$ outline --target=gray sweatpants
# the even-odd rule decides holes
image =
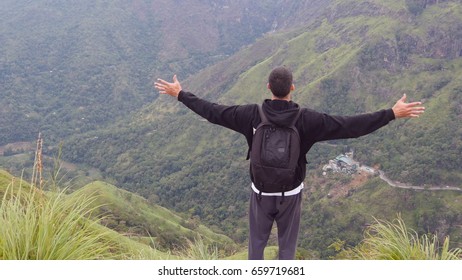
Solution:
[[[279,256],[279,260],[291,260],[295,258],[300,221],[302,193],[296,195],[284,197],[282,205],[281,203],[282,197],[278,196],[261,196],[261,200],[258,194],[252,191],[250,199],[249,220],[249,226],[250,230],[248,256],[249,260],[262,260],[264,257],[264,252],[274,221],[276,221],[278,238]]]

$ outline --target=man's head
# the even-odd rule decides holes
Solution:
[[[289,94],[291,90],[295,90],[294,89],[292,72],[285,67],[281,66],[273,69],[269,76],[268,83],[268,87],[276,98],[284,98]]]

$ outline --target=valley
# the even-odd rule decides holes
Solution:
[[[303,107],[334,115],[352,115],[389,108],[405,92],[411,101],[422,100],[428,110],[421,118],[410,120],[398,120],[371,134],[357,139],[331,141],[315,144],[307,156],[307,173],[299,258],[324,259],[335,258],[337,252],[330,246],[339,240],[348,246],[355,246],[361,241],[364,228],[376,218],[392,220],[399,212],[408,225],[420,233],[437,232],[440,238],[451,235],[451,247],[461,246],[462,136],[462,4],[455,0],[388,0],[384,1],[322,0],[302,2],[284,0],[256,1],[214,1],[184,0],[178,7],[173,2],[158,0],[60,2],[43,0],[4,0],[0,7],[0,168],[18,177],[31,175],[36,136],[40,132],[44,137],[44,169],[47,176],[53,173],[54,163],[60,156],[62,182],[71,182],[72,191],[88,188],[100,189],[111,205],[103,212],[115,216],[104,221],[110,228],[150,244],[149,235],[166,249],[186,237],[208,235],[193,229],[205,227],[231,244],[219,249],[227,255],[244,252],[248,236],[247,220],[249,185],[246,141],[242,136],[206,122],[175,101],[159,95],[151,85],[156,78],[170,79],[177,73],[185,89],[209,101],[227,105],[258,103],[269,96],[266,86],[268,72],[276,66],[285,65],[293,70],[296,89],[292,99]],[[355,160],[379,171],[379,176],[337,174],[322,176],[322,165],[345,151],[345,147],[355,150]],[[181,230],[176,235],[158,230],[168,224],[155,219],[150,210],[136,211],[132,205],[142,205],[143,210],[155,205],[176,213]],[[169,17],[171,11],[176,11],[179,16]],[[270,245],[277,245],[273,234]]]

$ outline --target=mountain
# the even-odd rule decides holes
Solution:
[[[101,128],[117,119],[122,118],[158,97],[152,90],[153,78],[163,73],[176,73],[187,76],[234,53],[242,47],[251,43],[263,34],[290,25],[293,20],[284,20],[293,12],[304,21],[311,21],[319,6],[324,6],[323,1],[314,1],[312,5],[294,4],[289,1],[273,0],[264,3],[247,0],[242,1],[188,0],[175,1],[153,0],[108,1],[104,0],[89,1],[23,0],[14,1],[5,0],[0,5],[0,90],[2,97],[0,108],[0,145],[14,142],[34,140],[39,130],[54,145],[65,137]],[[287,8],[281,13],[278,5],[283,5]],[[303,13],[296,11],[303,5]]]
[[[251,102],[259,102],[268,95],[264,87],[267,76],[273,66],[284,64],[294,69],[296,87],[295,102],[332,114],[351,114],[391,107],[401,94],[406,92],[410,100],[423,100],[428,112],[418,120],[398,121],[372,135],[358,141],[335,142],[353,148],[361,161],[370,165],[379,164],[394,178],[412,183],[435,185],[439,184],[460,185],[460,159],[457,155],[461,149],[459,116],[460,112],[460,76],[461,26],[458,20],[460,15],[460,5],[451,1],[430,5],[417,16],[410,13],[404,1],[390,1],[387,5],[372,1],[360,5],[355,1],[342,1],[326,10],[324,16],[314,23],[296,31],[270,34],[226,60],[204,70],[182,82],[185,88],[207,99],[227,104]],[[210,155],[215,147],[221,147],[226,155],[228,147],[235,153],[245,156],[245,151],[237,152],[229,145],[222,147],[221,143],[233,144],[237,147],[244,145],[244,141],[234,134],[228,134],[221,129],[198,123],[197,117],[169,98],[161,98],[134,115],[127,121],[123,121],[99,132],[75,137],[82,143],[69,142],[82,148],[74,148],[67,154],[70,159],[89,163],[118,177],[130,176],[126,179],[118,178],[119,182],[142,180],[165,178],[161,171],[154,174],[163,165],[177,164],[178,168],[168,167],[170,174],[181,168],[182,155],[190,155],[201,160],[201,152]],[[145,176],[138,176],[126,169],[117,167],[117,162],[123,164],[143,162]],[[168,79],[167,74],[160,77]],[[92,137],[98,137],[95,142]]]
[[[249,47],[183,81],[183,87],[211,101],[227,104],[257,103],[269,95],[265,89],[267,75],[274,66],[285,64],[294,70],[296,90],[294,98],[299,104],[332,114],[353,114],[391,107],[405,91],[411,100],[423,100],[428,111],[421,118],[405,121],[399,120],[369,136],[356,140],[330,142],[335,146],[318,144],[308,155],[309,168],[314,169],[334,155],[348,148],[354,149],[356,157],[362,162],[371,166],[378,166],[395,180],[422,185],[445,185],[460,186],[461,179],[459,152],[462,144],[460,136],[461,126],[459,120],[461,57],[460,30],[461,5],[457,2],[447,1],[429,5],[418,14],[412,13],[405,1],[366,1],[338,1],[327,8],[317,21],[293,31],[268,34]],[[198,117],[170,98],[161,97],[128,120],[96,133],[79,136],[69,142],[70,149],[65,153],[70,159],[97,166],[127,188],[148,196],[154,190],[162,205],[200,217],[230,233],[233,240],[245,240],[245,232],[237,233],[231,229],[244,227],[248,186],[245,140],[239,135],[200,121]]]
[[[174,71],[178,74],[184,88],[208,100],[225,104],[259,103],[269,96],[265,88],[267,76],[273,67],[285,64],[294,71],[296,90],[293,100],[301,105],[332,114],[354,114],[391,107],[405,92],[411,100],[422,100],[428,109],[420,119],[396,121],[374,133],[356,140],[319,143],[308,153],[308,177],[300,246],[317,258],[329,258],[335,253],[327,247],[338,238],[352,244],[359,242],[363,226],[373,220],[371,215],[389,219],[399,211],[419,232],[436,231],[454,235],[456,244],[460,244],[459,192],[409,191],[391,188],[376,177],[357,182],[349,177],[319,178],[322,165],[343,151],[353,149],[358,160],[366,165],[378,167],[394,180],[422,186],[461,186],[461,127],[462,23],[462,6],[460,1],[375,0],[352,1],[313,2],[314,6],[281,0],[274,5],[261,3],[255,10],[272,11],[271,24],[250,42],[244,43],[232,53],[193,75],[193,71],[182,73],[179,68],[189,69],[190,63],[183,61],[158,61],[163,67],[153,72],[151,66],[139,67],[137,71],[150,71],[151,77],[170,79]],[[224,232],[235,241],[245,243],[247,236],[246,212],[249,187],[246,141],[241,136],[205,122],[174,100],[165,96],[157,98],[148,81],[140,92],[150,93],[148,104],[142,102],[126,111],[123,106],[113,111],[117,114],[130,111],[122,117],[98,122],[96,126],[85,128],[79,123],[55,127],[64,136],[63,156],[70,161],[95,167],[117,185],[141,195],[165,207],[198,218],[212,228]],[[1,134],[22,133],[27,129],[9,119],[16,107],[11,105],[9,111],[3,109],[9,130]],[[353,191],[340,199],[329,199],[328,194],[351,182],[355,186]],[[96,102],[100,109],[89,112],[100,117],[115,108],[104,97]],[[27,104],[28,98],[21,98],[19,104]],[[71,106],[69,113],[81,107]],[[116,82],[111,79],[106,85],[111,86]],[[288,17],[288,11],[295,12],[293,17]],[[134,82],[140,77],[126,80]],[[59,139],[59,132],[52,141]],[[92,75],[84,75],[88,81]],[[306,20],[305,15],[314,15]],[[22,139],[15,136],[14,141]]]

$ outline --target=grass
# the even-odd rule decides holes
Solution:
[[[95,230],[95,226],[99,221],[84,218],[91,213],[95,208],[88,208],[95,198],[84,196],[79,196],[72,200],[65,199],[65,191],[45,195],[42,191],[33,187],[27,192],[21,191],[22,185],[16,186],[12,183],[4,194],[0,208],[0,259],[13,260],[71,260],[94,259],[115,258],[116,256],[113,252],[105,231]]]
[[[144,235],[150,232],[153,234],[157,233],[173,237],[173,235],[182,236],[202,236],[207,244],[214,243],[218,243],[224,246],[233,246],[234,242],[229,238],[221,234],[217,234],[208,228],[198,223],[194,225],[188,223],[188,220],[169,210],[156,204],[150,203],[144,198],[140,196],[118,188],[105,182],[96,181],[83,187],[79,192],[89,194],[97,192],[98,196],[93,205],[104,205],[95,212],[103,214],[108,219],[119,222],[123,220],[129,223],[133,227],[137,226]]]
[[[407,228],[403,220],[398,216],[395,220],[391,222],[383,220],[376,220],[374,224],[367,229],[363,242],[358,246],[347,253],[348,257],[353,259],[374,260],[458,260],[462,259],[462,248],[457,248],[449,249],[449,237],[445,237],[442,246],[436,235],[430,234],[425,234],[420,236],[414,231]]]
[[[173,259],[178,258],[168,252],[162,252],[105,227],[100,224],[101,218],[95,218],[100,206],[97,202],[100,196],[94,192],[77,191],[68,196],[67,189],[45,192],[34,187],[23,181],[16,180],[6,172],[0,170],[0,189],[4,192],[0,207],[0,260],[71,260],[106,259],[124,259],[137,260]]]
[[[278,257],[278,247],[276,246],[268,246],[265,248],[264,255],[264,259],[267,260],[276,260]],[[247,250],[245,250],[232,255],[225,258],[227,260],[244,260],[248,259],[248,254]]]
[[[65,196],[66,189],[45,193],[43,187],[41,152],[41,141],[37,148],[33,171],[32,182],[29,186],[21,177],[20,181],[4,172],[0,173],[3,196],[0,207],[0,259],[5,260],[73,260],[92,259],[115,258],[116,256],[109,240],[106,236],[108,232],[97,229],[98,220],[91,220],[87,218],[96,208],[88,207],[96,200],[94,196],[79,195],[69,199]]]
[[[204,243],[203,239],[199,237],[193,241],[187,240],[188,244],[186,248],[179,253],[180,259],[197,260],[219,260],[219,254],[217,246]]]
[[[2,197],[0,207],[0,260],[77,260],[100,259],[166,259],[171,257],[168,253],[162,253],[150,247],[132,240],[105,227],[100,225],[101,217],[95,214],[101,205],[97,202],[100,196],[96,191],[80,190],[68,195],[69,188],[60,188],[62,181],[58,180],[59,166],[55,161],[54,171],[50,182],[46,182],[42,176],[41,149],[38,144],[32,172],[32,179],[30,184],[21,179],[16,178],[7,172],[0,170],[0,193]],[[52,191],[45,191],[46,187]]]
[[[148,203],[143,198],[103,182],[95,182],[69,194],[69,188],[60,189],[63,183],[58,177],[60,166],[55,163],[54,172],[50,181],[45,181],[42,176],[41,151],[37,149],[32,175],[32,182],[28,183],[21,179],[20,180],[0,169],[0,195],[1,199],[0,212],[0,260],[70,260],[103,259],[218,259],[218,248],[208,250],[212,241],[223,245],[233,243],[228,237],[215,233],[201,225],[196,225],[195,231],[181,225],[188,223],[183,218],[162,207]],[[134,239],[112,230],[102,225],[102,220],[109,218],[102,214],[102,208],[109,209],[112,214],[119,213],[120,218],[131,223],[138,221],[142,225],[158,227],[156,232],[162,231],[163,235],[168,237],[173,235],[183,236],[187,245],[177,256],[154,249],[158,244],[157,240],[151,237],[140,237],[144,239],[150,238],[149,242],[138,242]],[[196,239],[194,243],[184,237],[193,235],[202,237],[206,239]],[[136,233],[134,238],[140,238]]]

